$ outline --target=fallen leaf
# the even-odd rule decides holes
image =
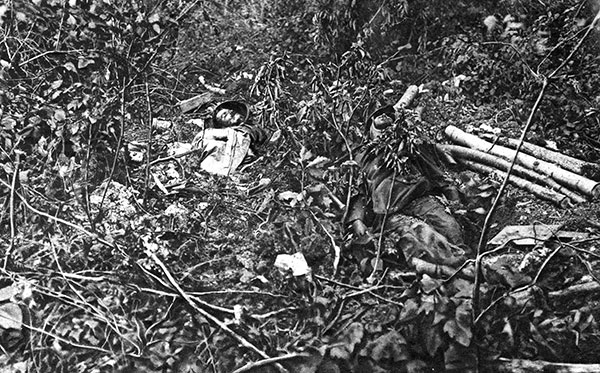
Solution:
[[[333,358],[337,358],[345,360],[349,359],[354,350],[355,346],[360,343],[364,335],[364,327],[361,323],[355,322],[350,325],[344,332],[338,345],[330,349],[330,356]]]
[[[17,294],[18,294],[18,290],[14,287],[12,286],[8,286],[1,289],[0,290],[0,302],[2,302],[6,301],[10,299]]]
[[[7,329],[15,329],[20,330],[22,326],[23,316],[22,312],[19,306],[13,303],[8,303],[6,304],[0,305],[0,328]]]

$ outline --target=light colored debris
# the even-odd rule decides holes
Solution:
[[[183,114],[191,111],[197,108],[210,102],[214,96],[212,92],[206,92],[199,95],[193,97],[189,99],[185,100],[179,102],[178,105]]]
[[[419,92],[419,87],[415,85],[410,85],[407,89],[403,95],[398,102],[394,105],[394,109],[395,111],[399,111],[406,107],[410,105],[411,101],[412,102]]]
[[[291,270],[293,276],[302,276],[307,274],[311,272],[310,268],[307,263],[302,253],[297,253],[292,255],[286,254],[281,254],[277,256],[274,265],[275,267],[285,271]]]
[[[201,163],[201,168],[210,173],[221,175],[228,175],[236,170],[242,163],[248,154],[250,148],[251,142],[250,136],[247,132],[235,129],[235,127],[217,129],[213,128],[202,131],[193,139],[192,146],[193,149],[201,149],[206,156]]]
[[[561,231],[559,225],[551,225],[538,224],[534,225],[517,225],[507,226],[493,238],[489,242],[490,245],[502,245],[507,243],[512,240],[512,243],[518,246],[533,246],[544,242],[553,237],[563,240],[576,240],[588,238],[589,234],[584,232]]]
[[[152,123],[152,127],[157,130],[164,131],[172,127],[172,122],[167,120],[155,118],[153,118]]]

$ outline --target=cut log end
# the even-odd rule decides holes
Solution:
[[[515,150],[492,144],[476,136],[465,132],[453,126],[448,126],[445,130],[446,136],[453,142],[457,144],[494,155],[508,160],[512,160],[516,159],[516,163],[532,170],[549,176],[559,183],[571,189],[593,197],[599,197],[600,191],[597,190],[600,183],[576,173],[564,169],[554,164],[536,158],[524,153],[517,154]]]
[[[600,196],[600,183],[599,183],[592,189],[592,193],[591,193],[594,198],[599,198]]]
[[[586,164],[582,166],[582,170],[583,176],[584,176],[591,179],[596,181],[600,181],[600,165],[596,164]]]

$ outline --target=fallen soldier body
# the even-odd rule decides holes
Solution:
[[[352,199],[345,223],[352,228],[355,243],[364,246],[374,242],[370,232],[381,232],[384,236],[382,254],[404,260],[408,266],[417,272],[436,276],[441,275],[446,278],[455,274],[461,277],[473,278],[473,266],[462,267],[468,259],[469,248],[464,244],[463,229],[446,206],[448,201],[459,201],[459,193],[442,171],[440,162],[435,151],[435,144],[423,140],[427,138],[419,128],[401,119],[389,119],[370,122],[370,142],[360,148],[355,158],[360,168],[363,179],[360,193]],[[520,269],[518,260],[521,256],[498,254],[484,258],[481,270],[486,281],[505,284],[512,288],[527,283],[530,279],[529,275]],[[387,118],[394,114],[386,113]],[[455,272],[460,267],[461,273]]]
[[[457,267],[466,261],[462,229],[460,225],[448,211],[442,202],[446,197],[456,198],[457,194],[439,168],[434,146],[415,137],[403,120],[382,120],[375,118],[370,126],[370,143],[362,147],[356,157],[364,180],[361,193],[353,198],[346,221],[347,226],[351,226],[356,239],[365,242],[370,229],[375,232],[383,232],[386,236],[386,242],[391,242],[396,254],[405,259],[407,264],[411,264],[413,258],[420,259],[433,264]],[[384,114],[384,119],[390,119],[390,114]]]

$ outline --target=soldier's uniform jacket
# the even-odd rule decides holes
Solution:
[[[394,237],[396,249],[401,251],[407,260],[414,257],[445,265],[457,265],[465,260],[464,252],[459,246],[463,244],[462,230],[459,224],[440,201],[440,197],[451,190],[436,160],[435,148],[432,144],[422,143],[402,147],[401,154],[395,154],[404,160],[402,169],[395,172],[384,165],[385,153],[373,154],[371,148],[365,147],[355,156],[363,177],[362,192],[353,198],[346,223],[350,224],[359,219],[374,229],[381,230],[381,223],[387,210],[386,226],[384,230],[389,237]]]

